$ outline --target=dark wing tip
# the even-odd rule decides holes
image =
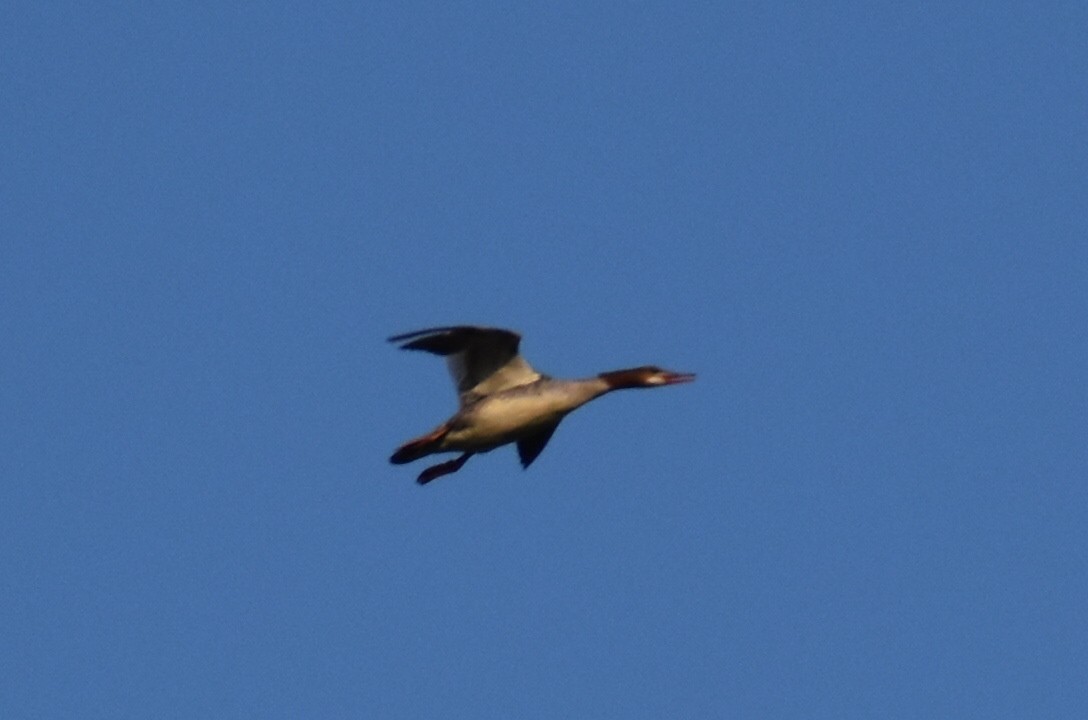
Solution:
[[[388,337],[390,343],[403,343],[400,349],[422,350],[442,355],[446,355],[458,352],[469,344],[490,338],[500,338],[513,346],[515,353],[521,336],[512,330],[479,326],[448,326],[415,331]]]
[[[406,333],[395,335],[388,338],[388,342],[397,343],[427,335],[450,332],[461,329],[461,327],[453,326],[449,327],[439,327],[413,331]]]
[[[533,434],[521,438],[516,443],[519,459],[523,468],[527,469],[541,453],[554,433],[559,423],[557,422],[553,424],[540,429]]]

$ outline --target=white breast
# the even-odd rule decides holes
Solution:
[[[510,397],[497,397],[483,401],[478,410],[473,416],[473,423],[482,435],[499,435],[541,425],[552,424],[571,409],[569,399],[559,395],[548,395],[517,395]]]
[[[484,450],[510,442],[534,428],[554,424],[577,405],[572,406],[571,399],[562,395],[534,394],[521,394],[510,396],[497,396],[483,400],[474,407],[465,427],[451,431],[442,443],[447,449],[466,450]]]

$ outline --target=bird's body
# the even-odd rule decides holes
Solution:
[[[650,366],[610,372],[579,380],[559,380],[537,373],[518,353],[520,335],[508,330],[470,326],[459,326],[419,331],[389,338],[406,349],[422,350],[446,357],[460,396],[461,407],[451,418],[430,433],[407,443],[397,450],[390,460],[396,464],[407,463],[433,453],[456,451],[464,453],[459,458],[427,469],[417,478],[421,484],[458,470],[472,454],[486,452],[510,443],[516,443],[523,467],[528,467],[543,449],[563,417],[584,404],[612,390],[639,387],[650,387],[687,382],[694,379],[694,375],[669,372]]]
[[[442,443],[444,449],[480,452],[484,448],[490,449],[515,441],[522,436],[558,423],[565,415],[606,391],[608,386],[596,378],[585,381],[565,381],[543,377],[531,383],[506,389],[494,394],[485,396],[461,409],[451,420],[452,427]]]

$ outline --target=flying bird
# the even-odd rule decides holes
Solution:
[[[488,452],[509,443],[515,443],[522,466],[527,469],[543,450],[562,419],[573,410],[613,390],[656,387],[689,382],[695,379],[695,374],[665,371],[655,365],[605,372],[590,378],[570,380],[555,379],[537,372],[519,354],[520,335],[510,330],[475,326],[455,326],[429,329],[393,336],[388,340],[407,350],[418,350],[445,357],[460,400],[460,410],[434,430],[399,447],[389,459],[394,464],[408,463],[435,453],[461,452],[458,458],[426,468],[416,479],[421,485],[459,470],[473,454]]]

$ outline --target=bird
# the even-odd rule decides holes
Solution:
[[[404,443],[390,457],[391,464],[405,464],[436,453],[460,452],[460,457],[426,468],[416,480],[422,486],[442,476],[457,472],[473,456],[514,442],[522,466],[527,469],[540,454],[565,416],[588,402],[614,390],[658,387],[690,382],[696,378],[693,373],[674,372],[650,365],[605,372],[583,379],[556,379],[538,372],[519,354],[520,334],[508,329],[463,325],[425,329],[393,336],[387,339],[405,350],[421,351],[445,357],[459,397],[459,409],[450,418],[428,433]]]

